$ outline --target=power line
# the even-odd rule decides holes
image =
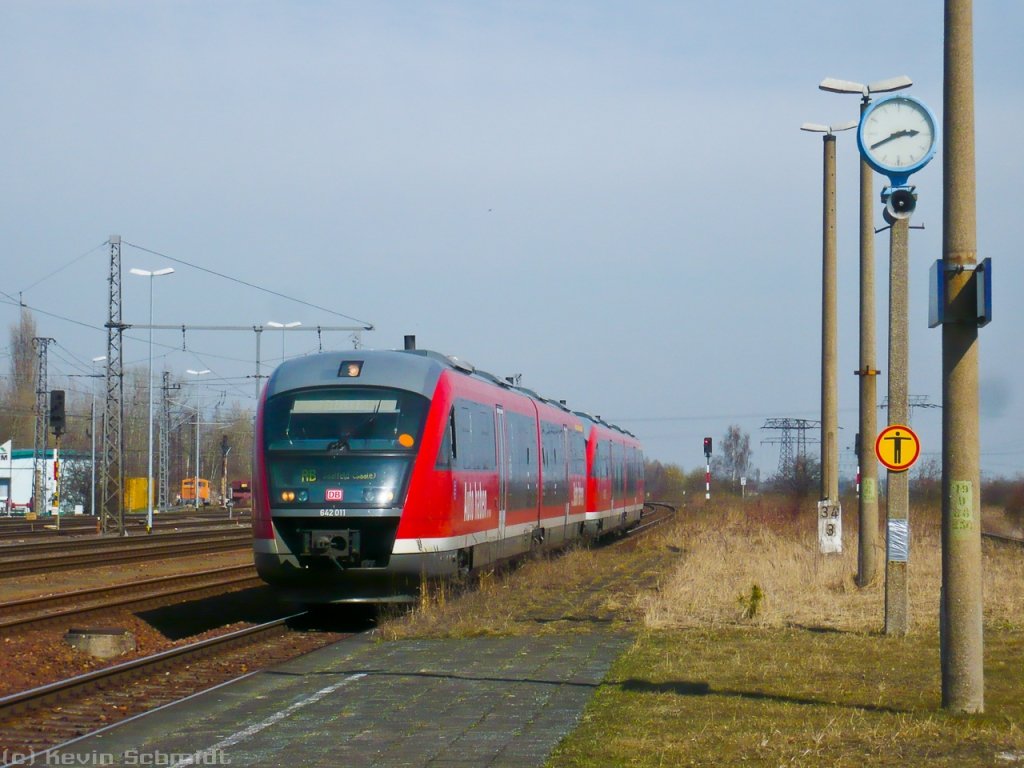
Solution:
[[[82,259],[107,245],[106,240],[88,251],[73,259],[69,262],[22,289],[22,294],[36,286],[66,269]]]
[[[726,414],[710,415],[650,416],[626,417],[615,416],[609,418],[617,423],[628,422],[632,423],[643,422],[703,421],[716,420],[731,420],[768,418],[768,413],[763,412],[759,413]],[[842,408],[839,412],[853,412],[858,408]],[[817,412],[808,410],[795,412],[812,414]]]
[[[94,325],[58,314],[46,311],[17,300],[5,293],[3,294],[12,300],[10,301],[0,301],[0,304],[7,304],[13,306],[17,306],[44,315],[85,327],[93,330],[104,331],[103,327]]]
[[[287,300],[357,322],[363,325],[365,330],[373,330],[374,326],[366,321],[281,293],[201,266],[129,242],[123,241],[127,245],[142,251],[222,278]]]

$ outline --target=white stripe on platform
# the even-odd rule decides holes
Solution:
[[[177,768],[194,764],[204,759],[204,756],[216,753],[239,743],[282,720],[288,717],[298,710],[315,703],[326,696],[351,683],[366,676],[366,673],[358,673],[349,676],[336,683],[321,689],[313,694],[292,704],[286,708],[278,711],[261,721],[233,734],[205,749],[196,751],[193,755],[173,764],[170,768]]]

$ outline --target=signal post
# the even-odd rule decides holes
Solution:
[[[710,489],[710,482],[711,474],[710,461],[712,453],[712,437],[705,437],[703,441],[704,452],[706,460],[706,473],[705,477],[706,487],[706,500],[710,500],[711,496]]]
[[[905,425],[909,419],[908,388],[909,323],[908,318],[908,240],[909,218],[892,219],[890,232],[889,329],[888,370],[888,425]],[[907,572],[909,555],[909,481],[906,471],[909,466],[891,465],[887,474],[886,517],[887,521],[885,581],[885,634],[907,635],[909,629],[909,589]],[[903,448],[897,441],[894,448]]]

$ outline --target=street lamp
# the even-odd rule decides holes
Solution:
[[[873,581],[878,568],[878,469],[873,449],[877,426],[876,412],[878,371],[876,356],[875,299],[875,268],[873,218],[873,171],[864,159],[860,158],[860,236],[859,253],[860,275],[860,330],[859,365],[855,374],[859,379],[859,429],[860,441],[857,459],[859,483],[858,494],[858,586],[865,587]],[[871,102],[871,94],[899,90],[913,85],[911,79],[905,75],[867,84],[827,77],[818,85],[821,90],[844,94],[854,94],[861,97],[860,111],[862,116]]]
[[[197,389],[196,404],[196,410],[195,433],[196,441],[194,467],[194,477],[193,496],[194,508],[197,512],[200,506],[199,497],[199,478],[200,472],[199,463],[200,441],[200,402]],[[212,372],[208,369],[199,370],[187,369],[187,373],[194,376],[203,376]]]
[[[819,89],[830,92],[839,93],[851,93],[861,95],[864,100],[869,101],[872,93],[890,92],[912,86],[912,80],[907,76],[903,75],[867,84],[833,78],[825,78],[819,85]]]
[[[153,278],[170,274],[174,272],[173,268],[167,267],[157,270],[146,270],[135,268],[130,269],[131,274],[149,278],[150,292],[149,345],[148,402],[148,416],[147,420],[148,432],[147,496],[147,533],[152,532],[153,524],[153,326]]]
[[[285,357],[285,330],[297,327],[302,325],[301,321],[294,321],[287,323],[281,323],[274,321],[268,321],[266,324],[268,327],[282,329],[282,363]]]
[[[836,182],[835,175],[836,140],[835,132],[852,129],[857,126],[858,120],[835,125],[803,124],[800,130],[824,133],[823,234],[821,385],[821,489],[819,505],[819,545],[822,553],[841,552],[841,510],[838,488],[838,437],[837,326]]]

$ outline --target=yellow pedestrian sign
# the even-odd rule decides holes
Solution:
[[[920,453],[920,442],[916,434],[908,426],[896,424],[887,427],[879,434],[875,444],[875,452],[878,459],[888,470],[898,472],[907,470],[914,464]]]

